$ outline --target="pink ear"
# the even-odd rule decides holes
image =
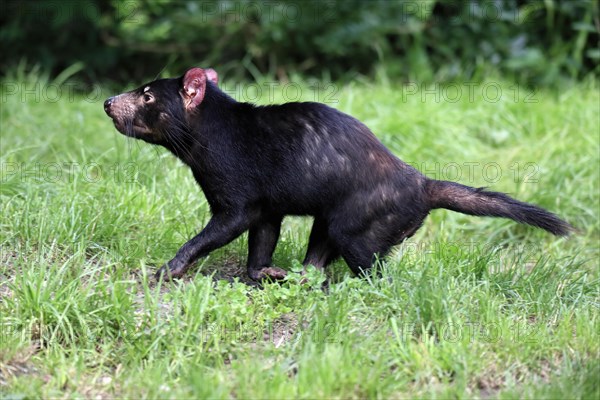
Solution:
[[[186,110],[193,110],[202,102],[205,94],[206,86],[206,74],[204,70],[200,68],[192,68],[185,73],[183,80],[182,94],[184,98],[184,102]]]
[[[211,68],[207,68],[209,69],[205,69],[204,71],[206,75],[207,79],[215,84],[218,84],[218,76],[217,72],[213,69]]]

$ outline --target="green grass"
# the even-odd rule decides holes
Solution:
[[[504,191],[557,212],[581,231],[565,240],[510,221],[470,217],[446,211],[434,211],[418,234],[381,262],[382,278],[355,279],[341,260],[328,269],[329,291],[319,290],[324,277],[313,271],[306,286],[294,274],[283,284],[266,284],[262,290],[248,284],[245,275],[246,235],[212,254],[182,281],[157,285],[151,274],[207,222],[209,215],[206,201],[186,167],[164,151],[119,135],[101,109],[104,95],[93,101],[65,95],[53,103],[43,96],[44,80],[38,81],[40,96],[12,94],[19,85],[34,85],[33,78],[3,84],[1,117],[0,390],[2,397],[171,398],[407,398],[598,398],[599,352],[599,156],[598,83],[592,80],[560,93],[539,91],[529,103],[522,87],[515,102],[515,88],[501,82],[502,96],[496,103],[482,96],[483,85],[476,85],[471,100],[466,86],[457,102],[451,102],[454,94],[436,86],[424,99],[409,86],[359,83],[338,89],[336,107],[363,120],[393,152],[431,176]],[[297,270],[308,240],[309,218],[287,218],[274,263],[289,270]],[[314,99],[303,83],[304,99]],[[284,100],[279,90],[274,101]]]

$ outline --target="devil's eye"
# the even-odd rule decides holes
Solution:
[[[153,98],[150,94],[146,93],[143,96],[144,101],[147,103],[152,101],[153,99]]]

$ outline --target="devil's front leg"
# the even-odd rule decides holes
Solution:
[[[229,213],[223,212],[214,215],[203,230],[197,235],[182,246],[177,253],[175,257],[156,272],[156,278],[159,279],[164,275],[170,278],[180,278],[198,259],[207,255],[212,251],[221,247],[232,241],[248,229],[254,221],[251,215],[242,213]]]
[[[251,227],[249,231],[248,242],[248,274],[251,279],[259,281],[268,278],[277,280],[282,279],[286,276],[286,271],[280,268],[271,265],[272,255],[274,251],[279,237],[282,219],[282,216],[271,216],[262,219]]]

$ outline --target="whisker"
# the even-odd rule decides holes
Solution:
[[[170,142],[173,146],[176,153],[180,153],[186,156],[189,156],[190,161],[194,159],[193,155],[190,150],[185,147],[185,143],[183,141],[178,135],[177,133],[172,133],[170,129],[165,131],[165,135]]]
[[[168,62],[158,73],[153,80],[154,81],[158,79],[162,73],[166,68],[168,66]]]
[[[181,135],[183,138],[191,140],[194,143],[198,145],[204,149],[208,151],[211,151],[208,147],[199,141],[197,137],[196,137],[190,132],[189,131],[182,122],[176,119],[173,119],[174,121],[173,125],[170,128],[175,130],[177,134]]]

